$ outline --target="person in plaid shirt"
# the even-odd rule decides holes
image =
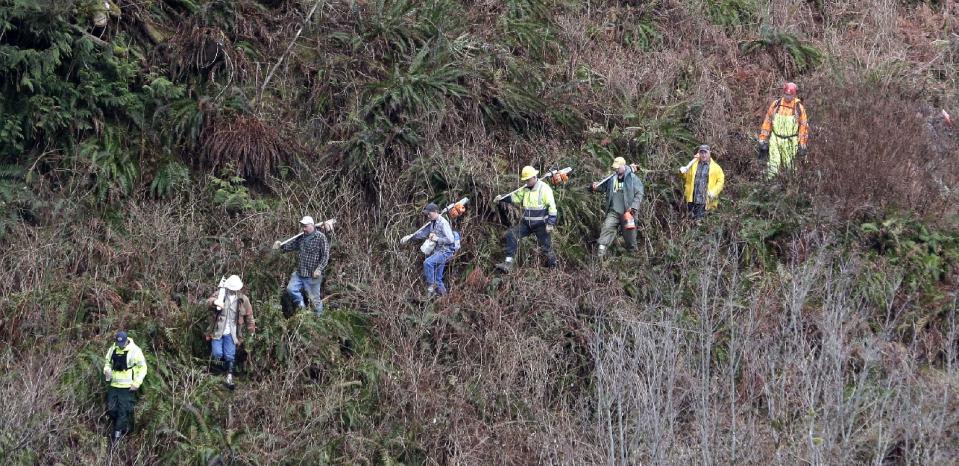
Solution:
[[[286,289],[300,309],[305,309],[303,293],[304,289],[318,317],[323,311],[322,293],[321,289],[323,273],[328,263],[329,257],[329,241],[324,233],[317,228],[312,217],[306,215],[300,222],[303,234],[286,244],[282,244],[278,241],[273,245],[273,249],[280,249],[284,252],[296,251],[298,255],[297,268],[292,273]]]

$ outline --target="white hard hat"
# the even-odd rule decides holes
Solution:
[[[224,285],[225,288],[231,291],[238,291],[243,288],[243,283],[240,277],[236,275],[231,275],[226,281]]]
[[[315,224],[314,219],[310,216],[305,216],[300,220],[300,224],[305,225],[313,225]]]

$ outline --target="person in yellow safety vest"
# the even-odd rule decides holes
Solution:
[[[806,154],[809,134],[808,121],[808,115],[804,106],[797,97],[798,87],[795,83],[787,82],[783,88],[783,97],[772,102],[768,108],[759,136],[759,146],[758,151],[761,159],[767,159],[766,179],[772,178],[779,173],[781,167],[790,168],[795,157],[804,158]]]
[[[701,145],[696,156],[685,166],[678,170],[685,180],[684,191],[684,196],[689,213],[697,220],[701,219],[705,216],[706,210],[712,210],[718,206],[718,198],[724,186],[724,172],[717,162],[711,160],[711,153],[709,145]]]
[[[546,266],[552,268],[558,264],[552,247],[550,235],[556,225],[558,212],[551,187],[537,178],[538,171],[531,166],[526,166],[522,169],[520,180],[525,182],[525,186],[510,196],[498,201],[506,205],[513,204],[519,205],[523,211],[523,216],[518,225],[509,231],[506,236],[506,259],[495,267],[503,273],[508,273],[512,270],[514,263],[514,258],[520,240],[534,233],[546,257]]]
[[[106,353],[103,369],[103,374],[106,381],[110,383],[107,396],[108,413],[113,420],[113,426],[111,440],[114,444],[123,435],[133,431],[133,413],[136,400],[136,392],[142,384],[147,373],[147,363],[142,351],[124,331],[118,331],[115,336],[115,342]]]

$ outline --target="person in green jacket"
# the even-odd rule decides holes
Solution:
[[[107,394],[107,404],[108,412],[113,421],[111,440],[115,443],[121,436],[133,431],[133,413],[136,400],[136,392],[142,384],[147,373],[147,363],[142,351],[124,331],[118,331],[115,336],[115,343],[109,348],[104,359],[103,374],[106,381],[110,383]]]
[[[637,232],[634,219],[643,199],[644,193],[644,184],[622,157],[616,157],[611,167],[617,174],[601,183],[593,183],[589,188],[590,192],[606,192],[606,214],[598,241],[598,257],[604,257],[610,244],[615,240],[617,233],[621,231],[628,251],[632,253],[638,252],[637,239]]]

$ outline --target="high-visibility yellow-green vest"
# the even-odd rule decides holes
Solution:
[[[129,388],[133,386],[139,387],[142,383],[147,372],[147,364],[142,351],[129,337],[126,347],[120,348],[114,343],[105,355],[104,371],[109,368],[112,372],[111,386],[118,388]]]
[[[531,188],[524,187],[512,195],[512,202],[520,205],[523,210],[523,220],[534,226],[546,223],[548,216],[556,216],[558,212],[551,187],[540,180]]]

